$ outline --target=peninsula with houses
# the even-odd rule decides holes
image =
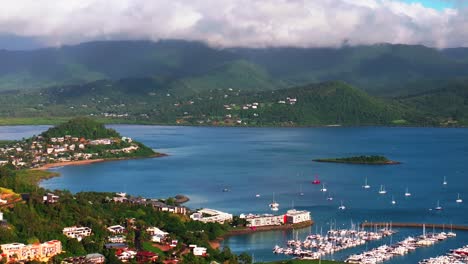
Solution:
[[[0,165],[7,165],[9,164],[17,169],[45,169],[56,166],[85,164],[89,163],[115,159],[138,158],[164,156],[164,154],[158,153],[139,142],[135,141],[129,137],[122,136],[115,130],[106,128],[103,124],[97,122],[89,118],[80,117],[51,128],[39,135],[19,141],[11,141],[3,142],[0,146]]]

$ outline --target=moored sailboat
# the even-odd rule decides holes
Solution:
[[[365,183],[362,187],[365,189],[369,189],[370,187],[370,185],[368,183],[367,176],[365,179]]]
[[[412,194],[408,191],[408,187],[407,187],[404,195],[407,197],[411,196]]]
[[[384,185],[381,185],[380,187],[379,194],[386,194],[387,193],[385,189]]]
[[[272,204],[271,202],[269,205],[270,209],[273,211],[278,211],[279,209],[279,202],[278,204],[275,200],[275,194],[273,194]]]

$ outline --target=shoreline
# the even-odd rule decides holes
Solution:
[[[271,226],[263,226],[257,227],[253,229],[249,227],[245,227],[240,229],[234,229],[229,231],[225,234],[224,235],[219,237],[214,240],[210,241],[210,245],[218,247],[220,247],[222,241],[229,237],[242,235],[246,235],[253,234],[258,232],[279,231],[283,231],[297,229],[305,228],[314,225],[314,220],[310,220],[305,222],[296,224],[290,224]]]
[[[31,168],[28,170],[38,170],[42,171],[47,170],[54,168],[66,166],[78,166],[91,164],[111,161],[128,160],[138,159],[153,158],[157,158],[169,156],[168,154],[162,153],[154,153],[156,154],[150,156],[144,157],[130,157],[116,158],[112,158],[104,159],[106,158],[96,159],[82,160],[74,161],[70,161],[51,163],[45,164],[39,167],[35,168]]]
[[[142,121],[138,121],[130,122],[122,120],[108,119],[101,119],[105,125],[130,125],[153,126],[187,127],[208,127],[235,128],[239,128],[243,127],[248,128],[335,128],[339,127],[346,128],[372,127],[399,128],[468,128],[466,124],[450,126],[437,125],[411,124],[406,125],[396,124],[321,124],[299,125],[276,125],[272,124],[258,125],[243,125],[239,126],[235,125],[218,125],[194,124],[161,123],[156,121],[152,122]],[[51,122],[14,122],[24,118],[11,118],[0,118],[0,126],[53,126],[62,122],[55,122],[51,120]],[[63,122],[67,120],[74,117],[64,117]]]

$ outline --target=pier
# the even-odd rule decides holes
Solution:
[[[446,228],[447,229],[466,231],[468,231],[468,226],[464,225],[439,224],[421,223],[402,223],[374,222],[366,222],[361,224],[361,227],[366,228],[378,226],[386,226],[391,225],[392,227],[411,228],[423,228],[424,225],[429,228],[433,228],[442,229]]]

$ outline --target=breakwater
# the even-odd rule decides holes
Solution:
[[[460,225],[442,224],[420,223],[396,223],[376,222],[366,222],[361,224],[361,227],[368,227],[366,228],[373,227],[378,226],[378,227],[391,225],[392,227],[411,228],[421,228],[425,225],[426,228],[449,229],[455,230],[468,231],[468,225]]]

